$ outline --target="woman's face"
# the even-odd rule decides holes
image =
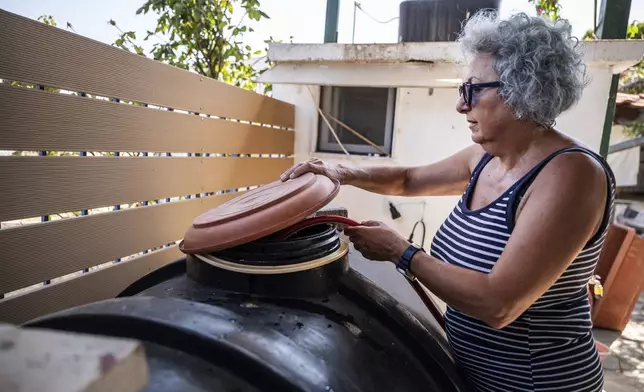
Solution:
[[[506,131],[511,129],[513,124],[517,121],[515,116],[499,95],[497,87],[487,87],[480,89],[472,89],[471,105],[466,103],[463,96],[459,97],[456,108],[459,113],[466,115],[472,135],[472,141],[479,144],[489,143],[500,139]],[[479,55],[471,61],[465,81],[473,84],[478,83],[499,82],[499,77],[494,69],[494,59],[488,55]]]

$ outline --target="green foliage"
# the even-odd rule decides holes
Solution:
[[[644,123],[636,123],[624,128],[624,134],[632,138],[635,138],[644,136]]]
[[[620,76],[620,80],[619,91],[628,94],[644,94],[644,59],[636,65],[623,72]],[[644,39],[644,23],[640,23],[635,21],[628,26],[627,33],[627,39]],[[624,133],[634,138],[644,136],[644,123],[636,123],[625,128]]]
[[[644,93],[644,61],[640,61],[639,63],[625,71],[620,76],[620,80],[619,91],[624,93],[633,94],[640,94]],[[633,21],[627,28],[626,39],[644,39],[644,23]],[[583,40],[591,40],[598,39],[593,29],[589,29],[584,35]],[[642,132],[642,127],[638,127],[634,132]]]
[[[146,0],[144,4],[137,10],[137,14],[155,13],[157,17],[157,23],[154,31],[148,31],[145,37],[137,37],[136,31],[123,31],[112,18],[107,23],[118,30],[118,36],[113,45],[142,56],[148,56],[156,60],[243,88],[252,90],[257,89],[256,78],[269,68],[256,66],[251,59],[256,58],[260,61],[265,55],[264,50],[256,50],[243,43],[244,34],[253,32],[250,22],[270,18],[267,14],[261,10],[259,0]],[[37,19],[47,24],[56,26],[56,22],[51,15],[44,15]],[[147,42],[155,42],[147,54],[142,42]],[[264,86],[264,93],[268,93],[273,89],[269,83]],[[278,42],[271,38],[264,43]],[[67,23],[67,28],[73,30],[72,24]]]
[[[621,75],[620,82],[620,91],[631,94],[640,94],[644,93],[644,61],[640,61],[638,64],[628,69]],[[644,39],[644,23],[634,22],[628,26],[627,35],[627,39]]]
[[[114,27],[120,32],[119,36],[113,44],[113,45],[125,50],[129,51],[134,52],[140,55],[145,56],[143,48],[135,42],[136,38],[136,34],[132,31],[124,32],[119,28],[114,20],[111,19],[107,22]]]
[[[531,3],[534,4],[538,15],[542,16],[547,17],[554,20],[558,18],[561,10],[561,5],[558,4],[558,0],[527,0]]]
[[[150,52],[151,58],[181,68],[194,71],[205,76],[247,89],[256,88],[255,78],[264,70],[257,70],[250,62],[251,58],[262,54],[262,50],[254,50],[248,45],[242,43],[244,35],[254,31],[246,22],[270,18],[260,8],[259,0],[148,0],[137,10],[137,14],[146,14],[153,11],[157,16],[157,24],[154,31],[149,31],[143,40],[148,41],[152,36],[162,41],[155,44]],[[145,56],[143,47],[136,42],[137,38],[135,31],[122,31],[112,19],[108,23],[117,28],[120,34],[114,45]]]
[[[637,21],[633,21],[628,27],[627,25],[627,30],[626,39],[644,39],[644,24]],[[598,39],[593,29],[588,29],[583,37],[584,40],[589,39]]]
[[[257,71],[257,75],[261,75],[273,66],[273,62],[267,59],[267,61],[268,67],[265,67]],[[264,94],[268,94],[273,91],[272,90],[272,84],[268,83],[267,83],[265,84],[264,85]],[[270,35],[269,39],[264,41],[267,45],[271,43],[281,43],[284,41],[282,40],[276,40],[271,36]],[[289,36],[289,42],[293,44],[293,36]],[[265,50],[267,54],[268,51],[268,47]]]
[[[41,16],[37,18],[37,20],[43,22],[44,24],[56,27],[58,25],[57,24],[52,15],[41,15]]]
[[[634,21],[628,26],[627,31],[627,38],[630,39],[644,39],[644,23],[639,23]]]

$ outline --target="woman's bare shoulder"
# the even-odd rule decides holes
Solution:
[[[589,148],[580,144],[575,144],[574,147],[579,147],[588,151],[585,152],[577,150],[569,151],[557,155],[548,166],[550,166],[550,171],[558,173],[564,176],[580,176],[586,179],[606,179],[606,173],[604,167],[598,158],[591,153]]]
[[[551,188],[554,194],[564,191],[572,196],[594,199],[597,204],[601,204],[605,199],[608,183],[606,170],[600,161],[589,153],[580,151],[569,151],[557,155],[544,167],[540,174],[535,180],[533,188],[538,189]]]
[[[595,184],[606,183],[606,172],[602,164],[590,147],[586,145],[581,141],[574,138],[558,130],[554,130],[554,134],[553,152],[570,148],[576,148],[576,149],[557,154],[543,169],[543,176],[537,176],[542,178],[544,187],[550,184],[556,186],[574,180],[595,183]]]

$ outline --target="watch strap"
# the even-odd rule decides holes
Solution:
[[[399,259],[398,263],[396,265],[397,270],[407,277],[413,280],[414,276],[411,272],[411,262],[415,254],[420,251],[424,251],[422,247],[412,243],[407,248],[403,253]]]

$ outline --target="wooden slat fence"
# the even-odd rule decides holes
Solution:
[[[20,323],[50,312],[115,296],[138,278],[181,257],[176,245],[195,216],[255,186],[273,181],[293,163],[294,133],[294,106],[140,56],[0,9],[0,153],[0,217],[0,322]]]

